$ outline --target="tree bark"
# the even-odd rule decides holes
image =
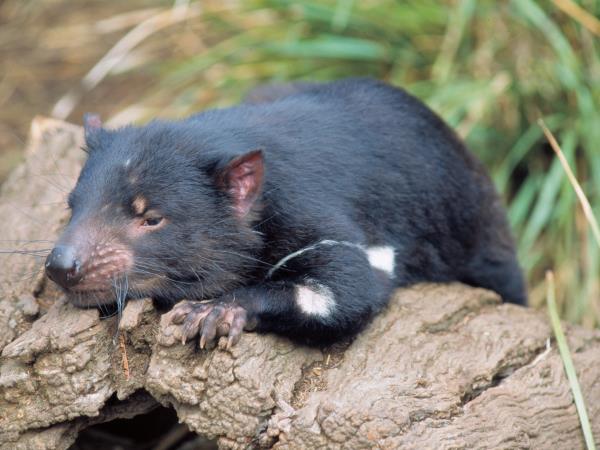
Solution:
[[[0,216],[3,222],[1,250],[27,250],[27,254],[2,254],[0,262],[0,449],[68,449],[82,430],[94,424],[143,414],[160,404],[174,408],[179,419],[196,433],[216,440],[220,448],[325,448],[338,449],[405,448],[409,449],[442,448],[580,448],[584,445],[576,409],[545,314],[501,302],[495,293],[459,285],[420,285],[395,292],[388,308],[353,343],[320,350],[301,347],[277,336],[246,333],[234,349],[196,350],[194,343],[175,343],[149,299],[129,302],[119,323],[116,317],[101,319],[97,311],[73,308],[43,276],[43,256],[69,215],[63,204],[83,162],[81,128],[49,119],[36,118],[25,160],[0,190]],[[566,330],[596,438],[600,436],[600,332],[567,325]]]

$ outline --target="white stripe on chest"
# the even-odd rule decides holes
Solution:
[[[289,254],[277,262],[268,272],[266,278],[271,278],[276,271],[285,266],[287,262],[303,254],[317,249],[322,246],[326,247],[339,245],[356,249],[365,254],[371,267],[383,271],[392,279],[395,274],[395,249],[391,246],[378,246],[366,247],[360,244],[344,241],[324,240],[311,245]]]

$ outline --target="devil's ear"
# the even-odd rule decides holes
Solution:
[[[264,172],[264,164],[263,155],[261,150],[255,150],[235,158],[227,163],[225,167],[219,171],[217,178],[217,183],[219,187],[226,191],[232,200],[235,212],[241,218],[246,216],[252,208],[261,191],[263,182]]]
[[[85,134],[86,138],[90,136],[96,132],[102,129],[102,123],[101,119],[99,115],[94,113],[85,113],[83,117],[83,121]]]
[[[85,113],[83,119],[85,140],[86,142],[85,151],[89,153],[93,152],[106,146],[109,142],[111,133],[102,127],[102,122],[100,116],[94,113]]]

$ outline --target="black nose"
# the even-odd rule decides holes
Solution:
[[[66,245],[57,245],[51,252],[47,258],[45,265],[46,273],[49,278],[64,288],[68,288],[77,284],[81,278],[81,266],[80,262],[76,257],[74,248]]]

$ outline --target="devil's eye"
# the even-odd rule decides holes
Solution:
[[[158,225],[162,222],[163,218],[159,216],[152,216],[154,217],[150,217],[144,218],[142,225],[143,226],[149,227],[153,227]]]

